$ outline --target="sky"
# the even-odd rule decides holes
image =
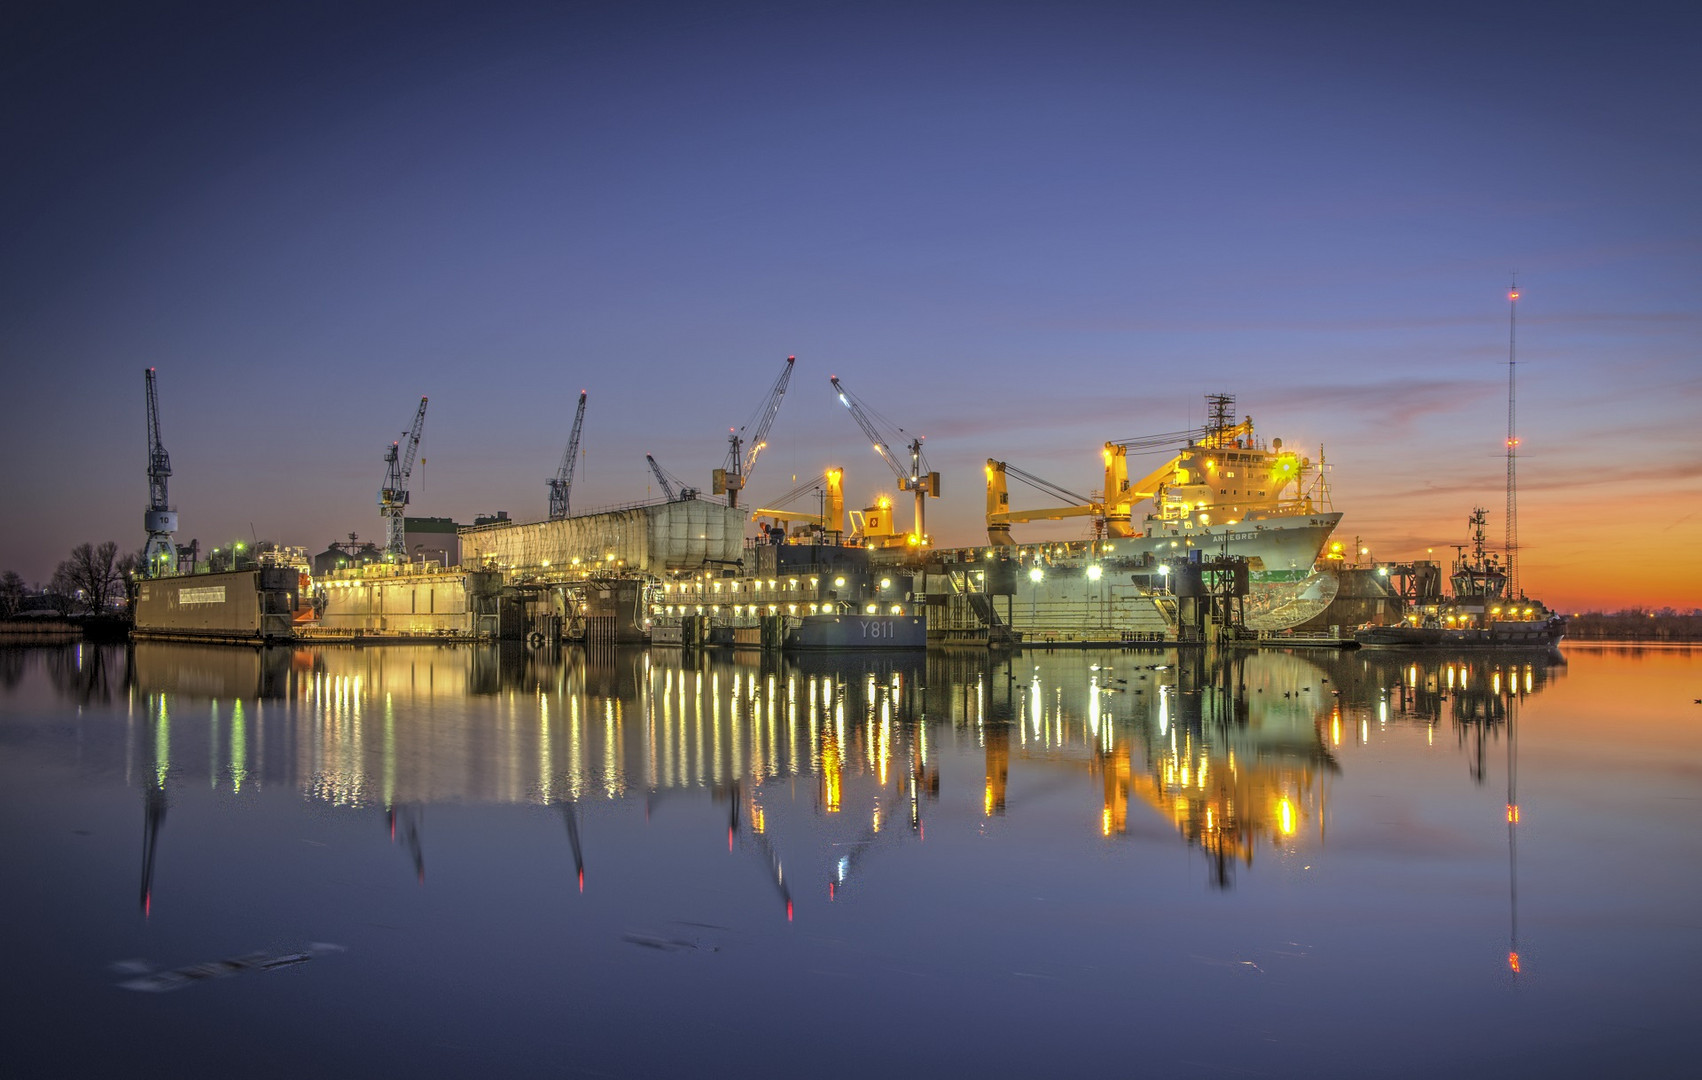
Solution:
[[[1517,428],[1521,584],[1560,610],[1702,605],[1702,199],[1702,14],[1682,4],[1051,3],[303,3],[271,5],[15,3],[0,13],[0,378],[5,404],[0,565],[39,583],[83,540],[141,549],[148,491],[144,369],[155,366],[180,543],[267,539],[317,550],[351,532],[377,540],[384,453],[430,397],[409,512],[467,522],[483,511],[542,519],[581,388],[589,393],[574,510],[656,497],[644,454],[707,488],[731,428],[750,422],[789,354],[798,366],[746,495],[758,504],[829,466],[844,466],[850,507],[897,487],[829,388],[830,374],[925,447],[945,493],[928,511],[938,545],[983,543],[983,461],[994,456],[1079,492],[1101,486],[1100,444],[1200,423],[1206,393],[1231,392],[1263,437],[1324,454],[1341,538],[1386,559],[1449,557],[1477,504],[1504,535],[1510,280],[1518,277]],[[1018,540],[1079,537],[1077,524],[1017,528]]]

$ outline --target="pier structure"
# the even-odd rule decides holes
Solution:
[[[941,644],[968,643],[1043,645],[1123,644],[1175,640],[1177,615],[1174,598],[1168,594],[1161,565],[1148,556],[1119,554],[1113,542],[1082,541],[930,551],[923,564],[920,589],[928,606],[930,639]]]

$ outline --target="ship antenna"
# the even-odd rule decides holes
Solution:
[[[1518,441],[1515,424],[1516,307],[1519,296],[1515,277],[1509,290],[1508,418],[1506,480],[1506,587],[1509,598],[1523,596],[1518,584],[1518,546],[1516,452]]]

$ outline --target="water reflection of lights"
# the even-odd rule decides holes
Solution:
[[[1231,660],[1201,656],[1177,665],[1095,665],[1068,656],[1002,666],[998,660],[913,669],[883,667],[824,673],[788,661],[680,663],[645,655],[597,667],[582,657],[522,668],[469,650],[442,650],[421,661],[400,651],[309,654],[275,728],[255,699],[229,698],[183,712],[163,693],[148,695],[150,728],[138,725],[139,763],[162,789],[185,728],[194,729],[187,755],[198,763],[203,743],[230,763],[210,762],[206,773],[241,795],[280,779],[315,799],[348,806],[422,805],[444,799],[562,804],[590,797],[616,799],[642,789],[741,787],[751,836],[765,836],[778,824],[759,796],[766,781],[803,776],[816,812],[867,830],[867,839],[905,833],[890,827],[894,797],[906,798],[912,834],[922,835],[922,803],[940,790],[936,748],[978,750],[984,759],[981,820],[1022,814],[1037,771],[1092,776],[1098,831],[1107,838],[1129,833],[1130,805],[1169,820],[1182,838],[1223,864],[1252,861],[1255,848],[1297,853],[1324,827],[1323,785],[1345,741],[1364,745],[1399,732],[1403,720],[1423,723],[1427,742],[1450,713],[1468,734],[1495,731],[1509,696],[1539,689],[1547,669],[1538,662],[1499,659],[1336,661],[1333,697],[1310,693],[1322,673],[1306,661],[1280,655]],[[263,764],[269,727],[287,752],[268,774]]]

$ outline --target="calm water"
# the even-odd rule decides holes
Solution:
[[[1695,1069],[1692,1029],[1702,994],[1702,651],[1570,647],[1559,657],[1417,657],[1388,654],[1108,652],[774,660],[459,648],[247,650],[141,645],[0,651],[0,901],[9,971],[1,1045],[8,1075],[1040,1076],[1684,1075]]]

